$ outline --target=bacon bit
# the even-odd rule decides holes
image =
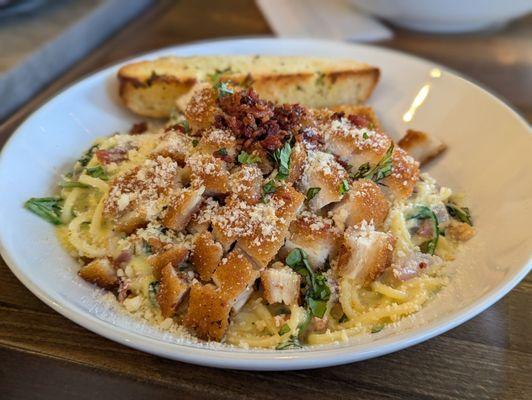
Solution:
[[[99,161],[104,164],[107,164],[115,162],[117,163],[128,159],[128,153],[129,149],[121,147],[117,147],[107,150],[98,150],[94,153]]]
[[[311,321],[311,331],[316,332],[324,331],[327,327],[328,319],[326,316],[323,318],[313,317]]]
[[[371,122],[365,116],[361,115],[350,115],[347,117],[350,122],[358,128],[367,128],[370,126]]]
[[[334,120],[340,120],[345,116],[345,112],[341,111],[342,112],[336,112],[330,117]]]
[[[127,278],[123,277],[118,277],[119,284],[117,292],[117,298],[119,302],[123,302],[131,293],[131,291],[129,288],[130,282]]]
[[[433,237],[434,233],[434,226],[432,220],[426,219],[422,221],[421,222],[417,230],[416,234],[422,237],[430,238]]]
[[[428,265],[424,262],[420,262],[419,264],[419,268],[422,269],[426,268],[427,266]]]
[[[183,133],[185,133],[185,129],[183,125],[179,124],[175,124],[171,126],[165,128],[164,132],[175,131],[179,131]]]
[[[226,162],[231,162],[233,161],[231,157],[226,153],[223,152],[219,150],[218,150],[214,152],[213,151],[213,156],[222,160]]]
[[[248,149],[255,143],[259,143],[265,149],[272,152],[282,147],[286,138],[292,135],[296,135],[302,127],[302,121],[307,112],[305,108],[297,104],[291,105],[274,106],[273,103],[260,99],[252,89],[247,89],[218,99],[219,106],[224,113],[215,115],[215,127],[231,130],[236,137],[243,139],[243,149]]]
[[[303,128],[300,132],[296,137],[296,141],[305,143],[307,149],[317,149],[322,147],[325,143],[324,139],[320,133],[314,129],[310,128]]]
[[[123,250],[113,261],[113,265],[118,268],[119,267],[124,264],[126,264],[131,260],[132,256],[131,252],[128,250]]]
[[[130,135],[138,135],[143,133],[147,131],[148,127],[146,122],[141,122],[137,123],[134,123],[129,132]]]

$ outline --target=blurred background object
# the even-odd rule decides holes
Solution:
[[[308,37],[341,40],[351,40],[369,42],[390,39],[393,35],[391,30],[371,16],[359,12],[346,0],[257,0],[257,4],[276,35],[282,37]]]
[[[152,1],[150,0],[0,0],[0,119],[6,116],[18,106],[26,101],[47,83],[93,49],[106,38],[139,13]]]
[[[532,0],[392,0],[348,0],[361,10],[386,20],[398,26],[414,30],[437,33],[456,33],[469,32],[500,27],[511,21],[532,11]]]

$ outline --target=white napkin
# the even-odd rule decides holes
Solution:
[[[275,34],[282,37],[301,37],[324,38],[340,40],[367,41],[376,41],[390,39],[393,35],[392,31],[376,20],[357,11],[348,0],[255,0]]]

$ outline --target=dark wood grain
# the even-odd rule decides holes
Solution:
[[[0,264],[0,399],[134,399],[138,398],[259,399],[299,398],[415,399],[529,399],[532,394],[532,321],[530,307],[532,300],[532,277],[528,277],[501,301],[471,321],[437,338],[391,355],[344,366],[298,372],[268,373],[221,370],[195,366],[163,359],[130,349],[100,337],[76,325],[44,305],[18,281],[1,259]],[[4,142],[27,115],[59,90],[88,73],[125,57],[167,45],[211,37],[268,34],[270,30],[252,1],[160,1],[102,45],[84,60],[66,72],[31,101],[0,125],[0,143]],[[468,75],[504,97],[530,121],[532,117],[532,16],[508,26],[503,31],[464,36],[440,37],[397,31],[394,39],[381,45],[430,58]]]

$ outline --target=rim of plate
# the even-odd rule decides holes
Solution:
[[[394,352],[420,343],[450,330],[476,316],[498,301],[522,280],[532,270],[532,262],[531,258],[513,275],[463,309],[450,313],[427,324],[362,345],[355,351],[350,351],[350,345],[341,345],[334,347],[315,347],[304,350],[290,350],[281,352],[273,350],[257,351],[234,348],[222,348],[210,349],[192,344],[179,344],[166,342],[140,334],[130,330],[115,326],[96,317],[75,305],[68,302],[63,304],[55,300],[53,296],[39,286],[29,274],[23,273],[14,260],[4,243],[4,229],[0,229],[0,254],[12,272],[30,291],[51,308],[72,321],[85,328],[108,339],[135,349],[179,361],[205,366],[246,370],[287,370],[306,369],[331,366],[365,360]],[[100,79],[121,64],[147,56],[159,56],[179,49],[192,48],[213,43],[226,44],[244,44],[248,42],[257,42],[256,52],[260,53],[260,43],[275,42],[295,45],[306,43],[332,44],[365,49],[370,49],[397,57],[407,58],[419,63],[438,67],[496,100],[498,105],[504,107],[520,121],[524,128],[531,129],[523,117],[500,97],[472,79],[460,73],[432,61],[396,50],[364,44],[358,44],[322,39],[280,39],[269,37],[239,37],[196,41],[174,46],[165,47],[122,59],[83,76],[49,98],[21,122],[17,128],[6,141],[0,154],[0,168],[4,162],[5,154],[9,152],[13,139],[36,114],[44,111],[50,102],[72,88],[90,79]]]

